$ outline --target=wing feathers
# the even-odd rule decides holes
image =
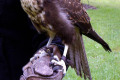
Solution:
[[[70,45],[69,50],[69,54],[68,52],[69,56],[69,57],[72,63],[72,65],[71,65],[75,70],[77,74],[78,75],[82,77],[84,76],[85,80],[87,78],[90,80],[92,80],[90,71],[89,66],[87,59],[85,50],[83,41],[82,36],[82,35],[78,33],[80,33],[78,29],[76,29],[75,38],[76,36],[75,42]]]
[[[84,7],[83,9],[83,6],[80,2],[80,0],[73,0],[75,1],[71,0],[58,0],[61,7],[65,9],[64,11],[67,13],[68,11],[69,14],[75,22],[78,22],[89,23],[90,19],[85,9]]]

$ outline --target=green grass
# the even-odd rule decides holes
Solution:
[[[95,10],[89,10],[87,11],[91,19],[91,21],[92,25],[95,30],[110,46],[113,52],[111,53],[106,52],[102,47],[102,46],[86,37],[84,37],[84,41],[87,55],[89,64],[90,66],[91,73],[93,80],[120,80],[120,0],[89,0],[89,4],[92,5],[96,6],[98,8]],[[69,68],[65,77],[63,80],[84,80],[79,77],[78,77],[73,69]],[[86,4],[87,2],[87,0],[81,0],[84,1]]]

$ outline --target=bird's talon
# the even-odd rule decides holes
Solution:
[[[45,47],[44,49],[46,53],[53,53],[53,48],[49,47]]]
[[[51,63],[54,65],[53,70],[54,71],[56,71],[63,70],[63,74],[66,74],[66,66],[64,60],[61,59],[60,61],[58,60],[53,59],[52,61],[51,59]]]
[[[55,65],[51,62],[48,64],[50,65],[48,66],[53,68],[54,66]]]
[[[54,56],[55,57],[51,57],[50,60],[50,61],[55,60],[55,61],[59,61],[59,59]]]
[[[53,67],[53,71],[58,71],[62,70],[63,67],[58,65],[55,65],[57,66]]]

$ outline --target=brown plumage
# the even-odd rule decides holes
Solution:
[[[69,45],[69,51],[67,55],[69,56],[71,61],[72,61],[72,65],[71,66],[76,69],[77,74],[81,76],[82,78],[82,72],[84,75],[84,77],[86,77],[90,79],[91,80],[91,77],[89,67],[86,56],[86,54],[81,54],[86,52],[84,51],[86,50],[82,50],[85,52],[81,52],[80,49],[80,48],[82,49],[83,48],[79,45],[83,44],[83,40],[81,43],[80,37],[82,39],[80,35],[84,34],[86,36],[92,39],[101,44],[106,51],[111,51],[111,50],[106,42],[93,30],[91,25],[90,23],[90,19],[86,11],[83,7],[79,0],[21,0],[21,3],[24,10],[28,15],[32,22],[36,28],[38,32],[43,32],[43,31],[47,32],[50,37],[54,35],[55,34],[61,38],[64,42],[64,43]]]

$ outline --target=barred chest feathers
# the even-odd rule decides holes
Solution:
[[[21,0],[21,4],[24,10],[28,15],[28,16],[31,20],[31,21],[36,23],[40,26],[36,26],[41,28],[41,29],[46,31],[46,30],[50,32],[50,29],[52,29],[52,26],[50,25],[45,26],[41,25],[41,22],[44,22],[45,18],[45,16],[44,18],[45,12],[43,10],[43,0]],[[49,28],[49,29],[48,30],[48,28]]]

